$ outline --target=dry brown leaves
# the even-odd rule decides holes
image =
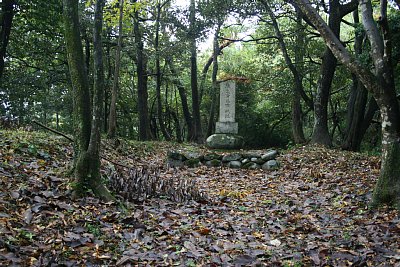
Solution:
[[[177,203],[162,197],[134,203],[126,203],[127,210],[121,210],[117,204],[100,202],[88,194],[87,198],[72,201],[70,192],[71,184],[68,180],[68,167],[72,154],[71,147],[60,138],[29,133],[0,132],[0,265],[35,266],[92,266],[96,265],[127,266],[400,266],[400,222],[398,212],[383,208],[376,211],[368,210],[368,202],[379,171],[379,159],[359,154],[326,149],[319,147],[303,147],[283,152],[279,158],[282,163],[281,169],[273,172],[238,170],[224,168],[166,169],[163,162],[167,150],[177,148],[178,144],[158,143],[124,143],[121,148],[104,150],[104,156],[125,165],[150,165],[160,168],[161,177],[191,178],[196,180],[201,190],[210,196],[209,203]],[[118,167],[104,161],[103,175],[110,175]],[[195,147],[187,146],[182,149],[200,149]]]

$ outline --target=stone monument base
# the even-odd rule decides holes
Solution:
[[[209,148],[220,149],[238,149],[242,147],[244,141],[243,137],[238,135],[232,134],[217,133],[210,136],[206,139],[206,144]]]
[[[216,122],[216,129],[215,133],[219,134],[223,133],[228,134],[237,134],[238,132],[238,123],[236,122]]]

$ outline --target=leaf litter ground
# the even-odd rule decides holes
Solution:
[[[69,172],[73,155],[71,145],[61,137],[31,132],[0,131],[0,266],[95,266],[99,265],[116,266],[400,266],[400,222],[398,212],[384,208],[374,211],[368,210],[368,202],[379,171],[379,160],[375,157],[312,146],[301,147],[282,152],[279,158],[283,166],[277,171],[245,170],[236,170],[225,168],[167,169],[165,163],[167,150],[178,149],[206,152],[204,148],[187,145],[157,142],[141,143],[125,141],[115,150],[104,142],[104,157],[111,161],[103,161],[103,176],[107,177],[124,166],[150,166],[160,169],[160,178],[195,179],[201,191],[208,195],[210,201],[200,203],[193,201],[178,203],[161,196],[136,203],[125,203],[126,209],[115,203],[102,203],[88,193],[88,198],[71,200],[71,181]]]

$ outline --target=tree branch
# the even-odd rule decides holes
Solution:
[[[74,139],[67,135],[61,132],[51,128],[41,123],[34,120],[32,122],[40,126],[41,127],[45,128],[45,129],[58,135],[62,136],[72,142],[74,142]],[[113,161],[103,156],[99,156],[103,159],[115,165],[129,169],[133,168],[126,165],[119,163]]]
[[[72,142],[74,142],[74,139],[63,133],[54,129],[50,128],[47,126],[41,123],[34,120],[32,122],[52,132],[61,136],[62,136]]]

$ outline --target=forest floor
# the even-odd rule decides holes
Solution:
[[[172,169],[166,167],[165,160],[167,151],[177,149],[207,151],[194,145],[157,142],[144,143],[123,141],[116,150],[106,149],[103,156],[121,165],[131,166],[150,165],[160,170],[160,177],[175,177],[179,179],[195,179],[201,192],[208,195],[208,201],[179,203],[171,201],[166,197],[153,198],[142,202],[124,203],[125,209],[115,203],[104,203],[91,196],[76,200],[71,199],[71,178],[72,146],[63,137],[34,132],[10,131],[0,131],[0,266],[210,266],[400,266],[400,221],[398,212],[384,207],[378,210],[368,210],[368,203],[379,172],[379,159],[361,154],[310,146],[299,147],[280,152],[281,169],[273,171],[251,170],[236,170],[223,167],[216,168]],[[107,177],[118,167],[103,159],[103,175]]]

